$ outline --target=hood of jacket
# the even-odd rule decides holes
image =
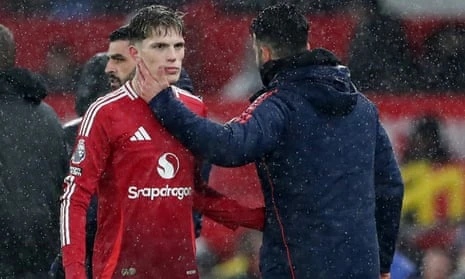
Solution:
[[[350,72],[346,67],[342,65],[338,58],[328,50],[319,48],[311,51],[306,51],[295,56],[277,60],[273,60],[266,63],[260,68],[260,72],[263,83],[268,90],[275,87],[279,87],[303,96],[316,110],[324,114],[333,115],[345,115],[350,113],[355,107],[357,100],[357,91],[352,83],[350,79]],[[257,93],[251,98],[256,98]]]
[[[13,95],[20,97],[31,103],[35,104],[39,104],[47,95],[47,91],[44,83],[38,74],[36,74],[26,69],[20,68],[13,68],[9,69],[0,71],[0,96]]]
[[[84,66],[80,75],[78,85],[76,92],[76,96],[75,111],[78,116],[83,116],[90,105],[98,98],[111,91],[109,80],[105,70],[108,60],[108,56],[104,53],[98,53],[88,60]]]

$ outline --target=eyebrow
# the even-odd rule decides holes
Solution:
[[[116,53],[116,54],[109,55],[109,58],[112,59],[123,59],[126,57],[121,54]]]
[[[181,45],[179,44],[185,45],[185,41],[178,41],[173,43],[163,42],[155,42],[151,43],[151,46],[157,46],[155,45],[162,46],[177,45]]]
[[[153,46],[167,46],[171,45],[169,43],[161,42],[154,42],[150,45]]]

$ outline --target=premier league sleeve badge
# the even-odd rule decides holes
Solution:
[[[71,162],[74,164],[80,164],[85,158],[86,153],[85,148],[85,143],[84,139],[79,139],[78,143],[73,154],[72,153]]]

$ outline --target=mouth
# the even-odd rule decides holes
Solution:
[[[181,70],[177,67],[165,67],[165,72],[170,75],[177,74],[179,74],[177,73]]]
[[[109,76],[109,80],[110,84],[113,89],[120,87],[122,85],[120,79],[114,76]]]

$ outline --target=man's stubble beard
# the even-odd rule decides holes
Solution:
[[[137,68],[134,68],[125,79],[123,82],[123,84],[130,80],[131,80],[135,77],[136,69]]]

